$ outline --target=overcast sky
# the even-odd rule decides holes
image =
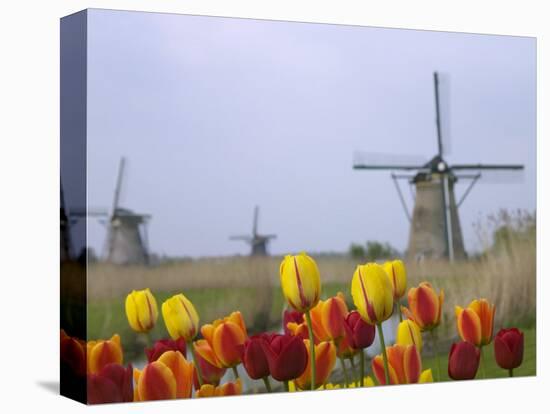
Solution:
[[[228,241],[229,235],[250,233],[254,205],[261,205],[260,232],[278,234],[270,247],[272,254],[305,251],[346,251],[351,242],[387,241],[402,251],[406,248],[410,227],[388,172],[353,171],[353,151],[419,155],[427,160],[437,153],[432,72],[438,69],[450,78],[450,163],[525,163],[523,181],[509,184],[487,182],[476,186],[459,211],[467,251],[479,248],[472,223],[501,208],[536,209],[536,131],[535,127],[536,83],[536,44],[533,38],[497,36],[161,14],[91,10],[88,21],[88,200],[91,207],[111,207],[119,159],[125,155],[128,165],[121,205],[153,216],[149,228],[151,250],[160,254],[197,256],[247,254],[250,248],[242,242]],[[107,232],[96,220],[89,220],[89,244],[101,253]],[[407,183],[401,183],[410,211],[414,204]],[[458,182],[455,196],[460,197],[467,184]]]

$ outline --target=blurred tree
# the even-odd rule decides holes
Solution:
[[[360,260],[373,261],[396,258],[400,256],[400,254],[397,249],[396,249],[388,243],[383,243],[376,241],[367,241],[365,245],[358,244],[352,243],[349,250],[349,255],[354,259]]]

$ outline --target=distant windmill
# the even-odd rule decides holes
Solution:
[[[420,162],[416,159],[406,160],[402,157],[392,156],[381,156],[380,154],[356,153],[353,168],[371,170],[394,170],[416,171],[412,174],[395,174],[391,175],[408,218],[411,223],[407,254],[408,258],[417,259],[423,257],[437,258],[446,258],[452,261],[456,259],[462,259],[466,257],[458,213],[458,209],[477,181],[489,172],[512,171],[523,170],[523,165],[503,164],[460,164],[450,165],[444,160],[443,155],[448,155],[449,145],[443,146],[442,125],[440,113],[439,77],[436,71],[434,77],[437,138],[437,154],[427,163]],[[396,180],[406,178],[416,189],[415,202],[412,217],[409,213],[399,186]],[[467,179],[472,180],[457,204],[454,193],[454,185],[460,179]]]
[[[270,240],[276,238],[276,235],[259,235],[257,231],[258,227],[259,213],[259,208],[257,205],[254,210],[254,217],[253,222],[252,235],[231,236],[229,240],[240,240],[245,242],[251,245],[251,256],[265,256],[268,254],[267,249],[267,245]]]
[[[124,177],[125,165],[125,158],[121,158],[119,168],[116,184],[112,209],[109,217],[106,250],[106,261],[117,264],[147,264],[149,260],[148,249],[147,224],[151,217],[149,214],[138,214],[129,209],[120,206],[120,197]]]

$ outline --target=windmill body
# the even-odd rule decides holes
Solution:
[[[251,246],[251,251],[250,256],[268,256],[268,244],[272,239],[276,238],[276,235],[262,235],[258,234],[259,207],[256,205],[254,212],[253,227],[251,235],[247,235],[231,236],[229,240],[238,240],[243,241]]]
[[[130,210],[122,208],[118,208],[112,218],[109,226],[108,243],[108,252],[107,261],[112,263],[121,265],[130,264],[143,265],[148,263],[148,257],[143,236],[140,231],[140,227],[146,223],[146,216],[134,213]]]
[[[445,149],[443,141],[440,109],[439,76],[435,71],[434,78],[437,142],[437,153],[429,162],[405,161],[403,157],[394,157],[386,155],[367,153],[357,153],[353,168],[364,170],[383,170],[402,171],[398,174],[391,172],[402,204],[410,222],[410,230],[406,255],[408,259],[417,260],[425,258],[436,259],[461,260],[466,258],[458,209],[476,182],[488,171],[515,171],[523,169],[523,165],[511,164],[457,164],[451,165],[444,159]],[[409,213],[397,179],[406,179],[415,189],[415,199],[412,214]],[[455,197],[455,184],[460,180],[470,180],[470,184],[458,203]]]

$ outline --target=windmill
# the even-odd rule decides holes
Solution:
[[[443,157],[449,153],[448,133],[443,137],[440,109],[440,77],[436,71],[433,75],[434,82],[437,142],[437,154],[427,162],[422,162],[415,158],[409,157],[384,156],[380,154],[356,153],[353,168],[361,170],[392,170],[391,176],[410,224],[410,229],[407,255],[410,260],[426,257],[437,259],[459,260],[466,258],[458,213],[458,209],[479,179],[493,172],[514,171],[523,170],[523,165],[513,164],[449,164]],[[412,217],[408,211],[404,198],[397,180],[406,178],[415,188],[415,202]],[[457,180],[470,180],[469,184],[459,201],[456,201],[454,189]],[[393,171],[414,171],[414,173],[397,173]],[[449,122],[448,118],[442,121]]]
[[[276,238],[276,235],[271,234],[269,235],[260,235],[257,231],[258,227],[259,213],[259,207],[255,205],[253,222],[252,235],[247,235],[231,236],[229,240],[240,240],[250,244],[251,248],[250,256],[267,256],[267,246],[270,240]]]
[[[125,165],[125,158],[121,158],[119,167],[112,208],[108,218],[108,225],[106,248],[106,261],[116,264],[148,264],[148,249],[147,226],[151,216],[147,214],[138,214],[129,209],[120,206],[120,197],[124,177]]]

